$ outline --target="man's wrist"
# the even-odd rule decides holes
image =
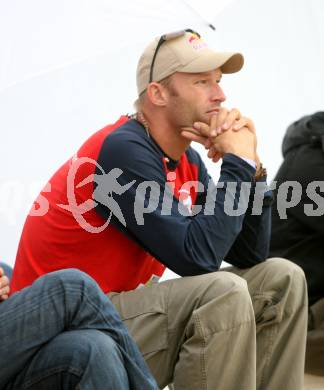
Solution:
[[[267,176],[267,172],[266,168],[264,168],[262,164],[259,159],[258,162],[255,175],[254,177],[255,181],[258,181]]]

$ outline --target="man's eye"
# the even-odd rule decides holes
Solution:
[[[207,82],[207,80],[206,79],[203,79],[199,80],[195,83],[200,84],[206,84]]]

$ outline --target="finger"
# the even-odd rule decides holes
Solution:
[[[7,286],[8,284],[9,286],[9,281],[8,277],[4,275],[5,276],[0,277],[0,289],[1,289]]]
[[[2,267],[0,267],[0,277],[4,275],[4,271]]]
[[[216,136],[217,136],[217,115],[213,115],[211,118],[210,125],[210,129],[209,136],[213,137]]]
[[[229,112],[224,106],[223,109],[222,107],[217,115],[217,122],[216,124],[217,128],[217,132],[219,133],[221,129],[225,122]]]
[[[211,138],[207,138],[205,144],[205,149],[210,149],[210,148],[213,144],[213,142]]]
[[[235,121],[240,119],[241,118],[241,114],[239,110],[235,108],[229,112],[223,125],[222,124],[222,128],[223,130],[227,130],[230,128],[235,124]]]
[[[207,156],[209,158],[213,158],[214,154],[215,154],[213,145],[208,151]]]
[[[227,131],[228,131],[228,129],[224,129],[221,127],[217,129],[217,134],[218,136]]]
[[[219,152],[213,157],[212,161],[216,163],[217,162],[222,158],[221,152],[220,154]]]
[[[255,134],[255,127],[253,122],[250,118],[244,117],[243,117],[237,121],[233,127],[233,130],[236,131],[240,130],[241,128],[246,127],[252,132]]]
[[[238,120],[237,120],[233,126],[233,128],[232,126],[233,131],[238,131],[242,129],[244,126],[245,128],[246,122],[246,118],[242,118]]]
[[[209,125],[203,122],[196,122],[192,125],[194,126],[183,126],[181,127],[181,131],[186,131],[191,132],[198,135],[208,137],[210,132],[210,128]]]
[[[6,287],[0,289],[0,295],[1,297],[5,295],[8,295],[10,290],[8,285],[7,287],[6,285]]]
[[[219,153],[218,149],[213,145],[209,150],[207,154],[208,157],[212,159],[217,153]]]
[[[215,152],[211,158],[213,162],[218,162],[219,160],[222,156],[222,154],[220,152],[216,151]]]
[[[193,124],[193,128],[197,131],[202,135],[208,137],[210,134],[210,126],[207,124],[203,122],[196,122]]]
[[[181,132],[185,131],[191,133],[195,134],[199,136],[202,134],[198,131],[200,130],[198,130],[193,127],[187,126],[189,127],[181,127]]]
[[[183,137],[191,141],[198,142],[205,146],[205,141],[206,143],[207,138],[196,134],[196,133],[189,131],[185,130],[187,131],[182,131],[181,134]]]
[[[9,298],[9,295],[2,295],[4,296],[0,296],[0,301],[3,301]]]

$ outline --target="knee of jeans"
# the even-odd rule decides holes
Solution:
[[[43,275],[43,279],[46,283],[55,285],[56,286],[61,286],[64,288],[71,286],[83,287],[85,286],[94,287],[96,283],[89,275],[84,272],[77,269],[70,268],[72,269],[64,269],[57,271],[52,272],[44,276]]]
[[[82,335],[79,342],[83,344],[83,348],[85,351],[89,364],[95,364],[98,369],[100,365],[102,367],[99,369],[105,369],[107,370],[113,367],[117,367],[123,360],[121,352],[118,346],[115,341],[111,338],[109,334],[102,332],[98,330],[87,330],[81,332]]]
[[[96,369],[101,370],[116,365],[121,358],[120,352],[116,343],[112,340],[110,336],[98,330],[90,329],[92,330],[75,330],[63,333],[59,335],[48,344],[48,347],[44,348],[42,359],[48,359],[47,366],[56,365],[55,359],[60,362],[60,366],[68,369],[72,369],[77,375],[81,376],[86,369]]]

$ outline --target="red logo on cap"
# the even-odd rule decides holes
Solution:
[[[195,34],[192,34],[189,39],[189,42],[192,43],[194,41],[199,39],[199,36]]]
[[[188,40],[189,43],[194,50],[200,50],[208,46],[207,45],[204,41],[202,41],[198,34],[191,34],[191,35]]]

